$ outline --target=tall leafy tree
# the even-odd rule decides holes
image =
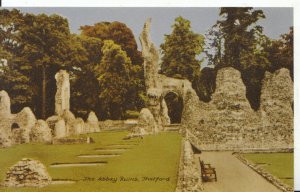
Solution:
[[[102,107],[104,107],[107,113],[107,117],[114,119],[119,119],[125,116],[124,115],[126,104],[126,95],[130,89],[133,84],[132,80],[130,75],[132,70],[132,66],[130,58],[127,56],[126,52],[122,50],[120,45],[116,44],[111,40],[105,40],[102,49],[102,53],[103,55],[100,63],[95,69],[97,72],[97,78],[99,82],[100,91],[99,98],[101,102]]]
[[[234,67],[238,69],[241,68],[241,55],[243,51],[247,50],[247,48],[251,46],[251,41],[253,38],[255,31],[250,29],[259,26],[254,24],[260,19],[265,17],[262,10],[254,10],[250,7],[232,8],[224,7],[220,9],[220,16],[223,18],[217,22],[220,26],[224,39],[224,60],[221,65]]]
[[[191,29],[190,21],[185,19],[182,16],[175,18],[175,22],[172,26],[173,30],[170,35],[165,35],[165,42],[161,45],[162,55],[163,53],[161,68],[162,73],[168,76],[174,77],[185,78],[191,80],[196,76],[196,74],[200,72],[200,68],[201,62],[197,58],[203,50],[204,38],[202,35],[194,33]]]
[[[103,44],[102,40],[96,38],[79,35],[75,35],[74,37],[77,43],[78,41],[84,49],[84,51],[80,53],[85,55],[87,59],[79,64],[73,71],[73,77],[71,80],[72,89],[71,106],[73,111],[78,115],[85,118],[92,109],[96,113],[98,117],[103,117],[100,105],[100,101],[98,97],[100,93],[99,83],[96,76],[97,72],[95,69],[101,59],[102,55],[101,51]]]
[[[144,79],[143,68],[142,63],[143,65],[143,60],[141,52],[137,50],[137,44],[131,29],[127,27],[124,23],[116,22],[103,22],[97,23],[92,26],[81,26],[81,35],[101,39],[102,41],[107,40],[113,40],[115,44],[120,45],[122,50],[126,52],[126,55],[130,58],[132,67],[131,76],[136,86],[129,87],[130,91],[125,95],[127,102],[127,108],[131,110],[140,110],[144,105],[144,98],[145,92]]]
[[[28,86],[29,89],[32,94],[31,101],[28,102],[38,117],[45,118],[54,112],[54,108],[55,82],[54,76],[57,71],[62,68],[72,69],[71,64],[74,66],[81,62],[83,58],[81,54],[77,54],[82,48],[72,38],[70,33],[67,19],[57,15],[48,16],[44,14],[37,15],[31,14],[22,14],[16,10],[9,11],[7,10],[1,10],[1,15],[5,16],[2,20],[7,21],[5,26],[2,26],[2,32],[7,36],[2,42],[5,46],[6,50],[9,50],[15,59],[9,68],[15,70],[21,75],[29,79]]]
[[[6,90],[9,94],[11,99],[12,107],[12,111],[15,112],[19,111],[22,107],[27,106],[31,106],[30,103],[33,93],[29,86],[30,82],[29,78],[18,71],[18,67],[16,64],[18,60],[15,55],[15,50],[18,49],[18,39],[16,34],[20,27],[22,22],[22,15],[19,10],[14,9],[10,11],[6,9],[1,9],[0,12],[0,90]]]
[[[101,22],[97,23],[92,26],[87,25],[83,26],[80,27],[81,31],[81,34],[86,36],[98,38],[102,40],[113,40],[115,43],[120,45],[121,47],[126,53],[130,58],[132,62],[132,64],[137,64],[141,65],[143,63],[143,59],[140,51],[137,50],[137,44],[132,31],[123,23],[116,21],[114,22]]]

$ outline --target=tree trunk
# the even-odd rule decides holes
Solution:
[[[46,68],[44,65],[42,68],[42,79],[43,77],[42,82],[42,119],[45,119],[46,117]]]

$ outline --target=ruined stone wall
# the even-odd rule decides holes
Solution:
[[[293,112],[291,106],[293,102],[293,84],[289,76],[288,70],[284,69],[277,71],[273,74],[267,72],[264,79],[261,97],[261,108],[257,111],[253,111],[246,97],[246,88],[242,81],[240,72],[232,68],[224,68],[218,71],[216,82],[216,88],[215,92],[212,96],[212,100],[208,103],[205,110],[198,114],[201,118],[199,119],[191,119],[185,121],[186,125],[191,132],[198,137],[201,144],[202,149],[236,149],[259,148],[285,148],[293,146]]]
[[[293,146],[293,121],[294,117],[293,112],[293,83],[290,77],[288,69],[283,68],[279,70],[272,74],[266,71],[265,77],[263,83],[261,94],[261,103],[259,111],[264,134],[264,141],[271,142],[275,145],[280,146]]]
[[[61,138],[69,136],[94,132],[99,132],[100,130],[98,119],[94,112],[90,113],[86,123],[80,118],[76,118],[70,110],[70,88],[69,75],[65,70],[60,70],[55,76],[57,83],[57,90],[55,98],[55,109],[56,115],[49,117],[46,121],[42,120],[37,120],[30,108],[26,107],[16,114],[11,114],[10,105],[10,99],[8,95],[5,91],[0,91],[0,147],[8,147],[14,144],[19,144],[31,142],[40,142],[51,143],[53,139]]]
[[[199,162],[196,156],[193,152],[190,142],[187,140],[183,140],[180,160],[178,173],[178,177],[177,184],[175,192],[184,192],[197,191],[201,191],[204,189],[203,186],[199,167],[197,164],[199,164]]]
[[[165,126],[170,124],[170,120],[167,113],[168,113],[166,105],[164,98],[167,93],[172,92],[176,93],[180,97],[182,97],[184,102],[194,102],[194,104],[190,105],[188,109],[183,109],[182,117],[186,120],[191,117],[192,111],[196,112],[201,108],[202,102],[198,98],[197,94],[193,89],[190,82],[188,80],[171,78],[163,75],[159,74],[159,69],[158,65],[159,61],[159,56],[158,51],[152,42],[150,36],[150,29],[151,19],[148,19],[145,24],[142,32],[140,36],[141,46],[142,44],[142,52],[144,59],[144,66],[145,84],[147,92],[148,100],[147,107],[152,114],[156,122],[159,131],[163,131]],[[184,103],[184,107],[189,106]],[[184,98],[189,94],[187,99]]]

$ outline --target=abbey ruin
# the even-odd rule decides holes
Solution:
[[[240,72],[233,68],[224,68],[218,71],[216,83],[216,89],[209,103],[202,102],[198,97],[190,82],[186,80],[172,78],[159,74],[159,54],[150,37],[150,19],[148,19],[140,36],[144,61],[145,84],[147,89],[148,102],[147,107],[141,110],[138,124],[134,132],[145,134],[151,134],[163,131],[171,123],[165,98],[167,94],[172,93],[183,99],[183,110],[181,120],[181,132],[186,133],[190,141],[201,149],[217,150],[281,148],[293,148],[293,83],[287,69],[281,69],[272,74],[267,71],[263,81],[260,110],[256,111],[252,109],[246,97],[246,88],[242,81]],[[86,122],[81,118],[76,118],[70,110],[70,88],[69,75],[65,70],[60,70],[55,77],[57,84],[57,91],[55,97],[55,114],[45,120],[37,120],[30,108],[26,107],[20,112],[12,115],[10,108],[10,98],[3,89],[0,93],[0,145],[4,147],[31,142],[42,142],[51,143],[53,139],[62,138],[67,136],[100,131],[98,119],[94,112],[90,112]]]
[[[41,119],[37,120],[31,109],[26,107],[17,114],[12,114],[10,107],[10,99],[7,93],[3,89],[0,93],[0,146],[4,147],[8,147],[15,144],[19,144],[33,142],[51,143],[55,139],[61,138],[72,135],[95,132],[99,132],[100,130],[97,117],[94,112],[90,112],[86,123],[82,118],[76,118],[70,110],[70,90],[69,75],[65,70],[60,70],[55,76],[57,83],[57,91],[55,97],[55,112],[56,114],[44,120]]]
[[[260,108],[257,112],[252,109],[246,97],[246,88],[242,81],[240,72],[233,68],[223,68],[217,72],[216,89],[211,101],[207,103],[200,101],[196,93],[191,84],[188,80],[175,79],[159,74],[159,56],[158,51],[151,41],[150,34],[150,25],[151,21],[149,18],[144,25],[144,29],[140,37],[144,62],[145,82],[149,101],[147,105],[155,120],[155,126],[159,132],[170,122],[167,115],[167,111],[164,98],[168,93],[173,92],[178,96],[183,98],[183,108],[181,124],[183,133],[185,131],[189,133],[188,139],[203,150],[223,150],[246,149],[262,149],[293,148],[293,83],[290,77],[288,70],[283,68],[273,73],[266,72],[263,82]]]

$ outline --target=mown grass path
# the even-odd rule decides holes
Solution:
[[[2,181],[8,168],[23,158],[27,157],[39,160],[46,165],[48,171],[54,180],[73,180],[77,182],[73,184],[64,184],[50,185],[44,188],[0,188],[0,191],[35,192],[39,191],[48,192],[60,191],[73,192],[81,191],[98,192],[135,192],[146,191],[165,192],[174,191],[177,180],[177,171],[179,162],[180,152],[181,136],[177,133],[163,133],[151,136],[147,136],[142,139],[138,138],[126,141],[121,139],[127,134],[127,132],[106,132],[91,134],[90,135],[96,142],[91,144],[58,145],[30,144],[20,145],[5,149],[0,149],[0,180]],[[49,167],[55,163],[71,163],[98,162],[103,161],[108,163],[100,166],[74,167]],[[99,158],[95,157],[89,158],[81,158],[77,155],[99,155],[102,154],[121,154],[112,158]],[[117,149],[121,147],[128,149],[120,152],[115,151],[111,152],[96,150],[94,149]]]

